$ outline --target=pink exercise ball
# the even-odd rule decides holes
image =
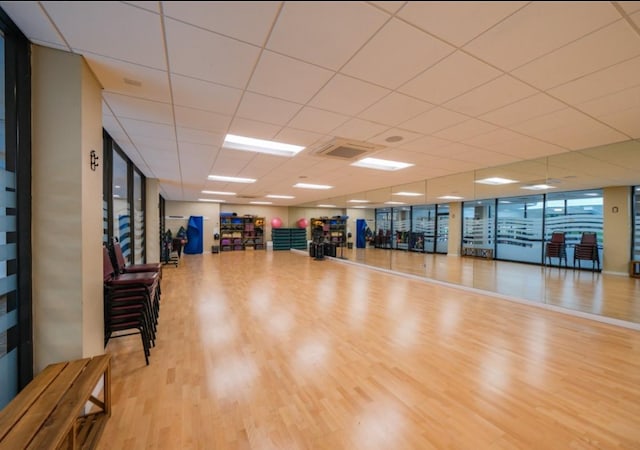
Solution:
[[[272,228],[279,228],[282,226],[282,222],[280,218],[276,217],[275,217],[271,219],[271,224]]]
[[[305,218],[300,218],[297,222],[298,229],[299,228],[307,228],[309,225],[309,221]]]

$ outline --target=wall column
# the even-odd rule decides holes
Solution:
[[[453,256],[460,256],[460,251],[462,239],[462,203],[458,202],[449,204],[449,219],[448,242],[448,255]]]
[[[630,260],[631,244],[631,189],[627,186],[616,186],[603,188],[603,260],[602,262],[603,272],[624,275],[628,275],[628,265]]]
[[[102,276],[102,225],[103,156],[101,87],[86,63],[81,56],[58,50],[32,45],[32,204],[34,369],[36,374],[51,363],[91,356],[104,353],[103,287]],[[92,170],[90,166],[91,150],[99,157],[99,166]]]
[[[160,249],[159,197],[160,192],[158,179],[153,179],[147,178],[145,189],[146,206],[145,213],[145,243],[146,247],[145,252],[147,262],[150,263],[160,262],[161,258]]]

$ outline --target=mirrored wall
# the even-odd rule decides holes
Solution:
[[[346,258],[364,264],[513,297],[632,322],[640,322],[640,285],[628,276],[629,262],[640,257],[640,191],[634,187],[640,185],[640,143],[634,140],[590,149],[575,151],[396,186],[326,200],[349,216],[349,227],[356,241],[356,221],[364,221],[367,228],[366,245],[355,246],[344,253]],[[547,245],[555,233],[564,237],[562,257],[548,257]],[[586,257],[577,253],[584,236],[595,239],[595,252]],[[304,207],[317,207],[317,203]]]

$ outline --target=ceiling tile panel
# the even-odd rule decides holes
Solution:
[[[235,116],[229,128],[229,133],[237,135],[245,136],[260,139],[272,140],[283,127],[279,125],[270,124],[262,122],[236,117]]]
[[[449,146],[452,142],[448,140],[434,137],[432,136],[426,136],[412,141],[407,143],[403,143],[399,148],[406,150],[412,151],[412,152],[428,154],[438,149]]]
[[[240,89],[228,87],[213,83],[183,76],[173,74],[171,77],[172,83],[173,100],[176,105],[181,106],[215,112],[227,115],[234,114],[239,103],[242,93]]]
[[[571,2],[560,1],[556,2],[532,2],[466,45],[466,50],[506,71],[510,71],[619,19],[620,15],[610,2]],[[545,22],[541,27],[541,20]]]
[[[402,1],[397,1],[378,1],[368,2],[392,14],[394,14],[406,3]]]
[[[640,137],[640,86],[633,88],[583,103],[577,106],[579,109],[627,135],[632,138],[636,139]]]
[[[184,143],[191,144],[197,144],[213,146],[217,148],[221,147],[225,137],[225,134],[207,132],[209,131],[180,127],[176,128],[178,139],[181,145]]]
[[[393,126],[406,121],[435,107],[435,105],[395,92],[388,95],[361,113],[359,117],[386,125]]]
[[[426,134],[430,134],[443,129],[465,121],[469,119],[469,117],[440,107],[437,107],[422,114],[399,125],[400,128],[404,128],[419,133]]]
[[[163,41],[163,36],[160,16],[151,12],[119,2],[100,1],[96,2],[43,2],[43,6],[73,50],[78,53],[87,52],[159,69],[167,69]]]
[[[366,140],[387,130],[389,127],[368,121],[359,119],[352,119],[337,128],[333,130],[332,134],[339,137],[360,140]]]
[[[167,103],[152,101],[106,92],[103,92],[103,98],[109,109],[116,115],[121,118],[127,118],[159,123],[166,124],[173,124],[173,118],[171,105]]]
[[[426,2],[410,2],[399,12],[398,16],[456,46],[461,46],[482,33],[524,6],[528,2],[476,1],[430,1]]]
[[[303,107],[289,123],[288,126],[320,134],[327,134],[347,121],[350,117],[339,114],[310,107]]]
[[[390,17],[387,13],[363,2],[285,2],[268,42],[266,48],[282,54],[313,63],[332,70],[337,70],[345,64],[357,50],[366,43]]]
[[[43,45],[47,45],[67,50],[70,50],[62,38],[45,13],[39,2],[31,2],[1,1],[0,6],[10,16],[13,21],[22,31],[29,30],[28,38],[33,41],[37,41]]]
[[[149,122],[133,119],[121,119],[120,123],[128,135],[133,138],[138,137],[152,137],[175,142],[176,138],[175,131],[173,125],[161,124],[162,123]]]
[[[479,60],[461,51],[457,51],[415,78],[399,88],[400,92],[437,104],[441,104],[480,85],[500,76],[502,72]]]
[[[504,75],[483,85],[444,104],[444,106],[450,109],[473,116],[477,116],[504,106],[534,94],[538,91],[508,75]]]
[[[480,120],[475,119],[471,119],[464,122],[434,133],[433,136],[453,141],[459,142],[472,137],[490,132],[496,129],[496,126]]]
[[[226,134],[231,120],[231,116],[212,112],[199,110],[191,108],[176,106],[175,109],[175,120],[176,126],[202,130],[214,133],[222,134]]]
[[[392,89],[396,88],[455,50],[455,48],[439,40],[432,37],[420,30],[397,19],[392,19],[341,69],[342,73]]]
[[[305,103],[323,87],[335,72],[294,59],[271,52],[264,51],[248,86],[248,90],[261,94],[299,103]]]
[[[506,127],[543,115],[566,108],[565,104],[543,93],[539,93],[523,99],[483,115],[479,116],[482,120]]]
[[[264,45],[267,36],[274,21],[281,2],[267,1],[252,1],[230,2],[218,1],[212,2],[190,1],[164,1],[162,3],[166,16],[233,38],[260,46]]]
[[[323,136],[320,134],[288,127],[281,129],[278,133],[274,138],[275,141],[280,142],[308,147],[312,145],[319,140]]]
[[[338,74],[309,102],[309,105],[347,115],[354,115],[367,108],[390,92],[389,90],[352,78]]]
[[[640,11],[640,1],[617,1],[618,5],[622,7],[627,14],[631,14],[637,11]]]
[[[634,57],[640,54],[640,36],[629,25],[624,19],[618,21],[517,69],[512,72],[514,76],[531,84],[540,89],[545,90],[569,81],[573,80]]]
[[[184,75],[237,88],[244,88],[258,59],[260,48],[228,38],[168,18],[165,23],[167,38],[167,50],[169,57],[169,67],[172,74]]]
[[[237,115],[242,118],[270,123],[274,124],[283,125],[289,122],[301,108],[300,104],[290,102],[249,92],[247,92],[243,97],[237,112]]]
[[[505,129],[498,129],[491,132],[464,140],[463,143],[477,147],[486,149],[509,155],[513,155],[521,159],[537,158],[565,152],[568,149],[533,138]]]
[[[571,104],[576,104],[627,89],[627,88],[640,85],[640,57],[637,57],[608,68],[554,88],[548,91],[549,94]]]
[[[402,129],[394,128],[385,131],[369,139],[368,141],[375,144],[383,145],[390,148],[393,147],[398,147],[402,144],[409,143],[424,136],[418,133],[408,131]],[[401,141],[396,139],[401,138]]]

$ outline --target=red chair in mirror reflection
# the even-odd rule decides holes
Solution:
[[[114,269],[109,249],[103,245],[104,314],[105,330],[105,346],[110,339],[136,334],[140,334],[144,352],[146,364],[149,364],[150,349],[154,346],[159,314],[159,272],[119,273]]]
[[[558,266],[562,266],[562,262],[564,259],[564,266],[567,267],[567,259],[565,237],[565,232],[553,232],[551,236],[551,240],[546,243],[545,252],[545,258],[550,266],[552,262],[552,258],[558,258]]]
[[[597,236],[595,232],[583,232],[582,234],[580,243],[576,244],[574,248],[574,268],[578,263],[578,268],[581,268],[580,261],[591,261],[592,263],[593,270],[596,270],[596,265],[598,271],[600,271],[599,250],[597,242]]]

